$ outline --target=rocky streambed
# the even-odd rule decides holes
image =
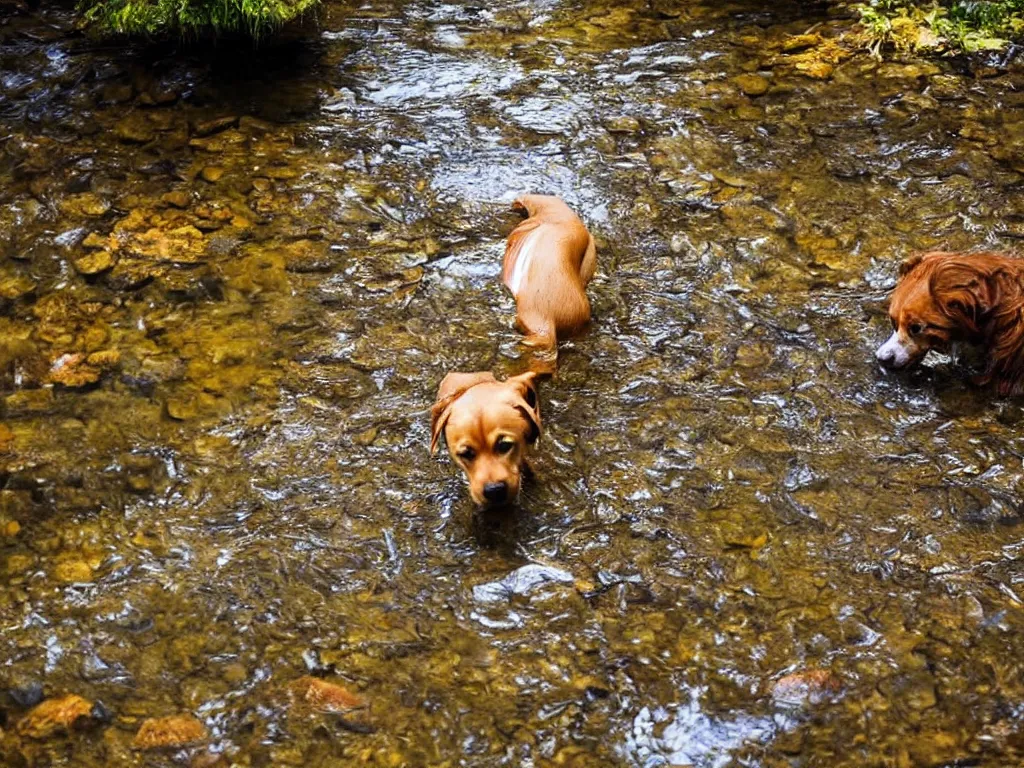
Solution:
[[[1020,63],[905,59],[877,61],[842,42],[850,23],[810,4],[503,1],[491,5],[335,2],[296,41],[255,51],[127,48],[81,38],[65,10],[13,10],[0,21],[0,667],[0,750],[7,765],[380,766],[1009,766],[1022,752],[1021,407],[968,386],[962,361],[938,357],[905,378],[880,373],[871,353],[888,332],[883,301],[902,256],[918,248],[1014,248],[1024,231]],[[534,482],[514,515],[474,517],[457,471],[428,455],[428,408],[439,379],[451,369],[517,372],[522,353],[498,274],[512,197],[525,189],[563,195],[600,239],[592,328],[563,349],[559,377],[542,390],[545,424]]]

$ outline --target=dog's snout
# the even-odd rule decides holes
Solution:
[[[483,493],[486,500],[491,503],[500,503],[506,501],[508,496],[508,484],[503,481],[489,483],[484,486]]]
[[[916,347],[905,343],[900,337],[898,332],[894,332],[891,337],[876,351],[876,359],[887,368],[898,369],[904,368],[919,356]]]

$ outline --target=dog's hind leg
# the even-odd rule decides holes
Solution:
[[[558,349],[556,335],[550,327],[546,326],[542,330],[528,331],[522,343],[531,349],[529,369],[539,374],[547,376],[553,376],[557,368]]]

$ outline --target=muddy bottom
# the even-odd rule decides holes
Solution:
[[[913,374],[879,371],[872,352],[889,332],[883,304],[900,260],[914,248],[1013,248],[1024,232],[1024,68],[1012,61],[874,60],[837,40],[851,22],[812,3],[504,1],[484,5],[330,2],[318,23],[263,51],[132,50],[78,36],[66,11],[5,11],[0,30],[0,759],[13,766],[739,766],[1009,766],[1024,760],[1022,407],[967,384],[971,360],[932,356]],[[475,516],[459,473],[444,456],[429,457],[429,404],[448,370],[521,371],[527,362],[498,272],[514,196],[526,190],[561,195],[579,211],[599,242],[591,328],[562,348],[559,375],[541,390],[545,430],[519,508],[505,515]]]

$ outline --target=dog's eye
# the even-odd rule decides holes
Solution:
[[[910,325],[909,330],[911,334],[915,336],[921,334],[924,330],[924,325],[920,323],[915,323]]]
[[[514,448],[515,442],[508,438],[500,438],[495,445],[495,451],[500,454],[506,454]]]
[[[468,446],[459,450],[456,455],[461,459],[468,462],[474,460],[476,453],[474,449]]]

